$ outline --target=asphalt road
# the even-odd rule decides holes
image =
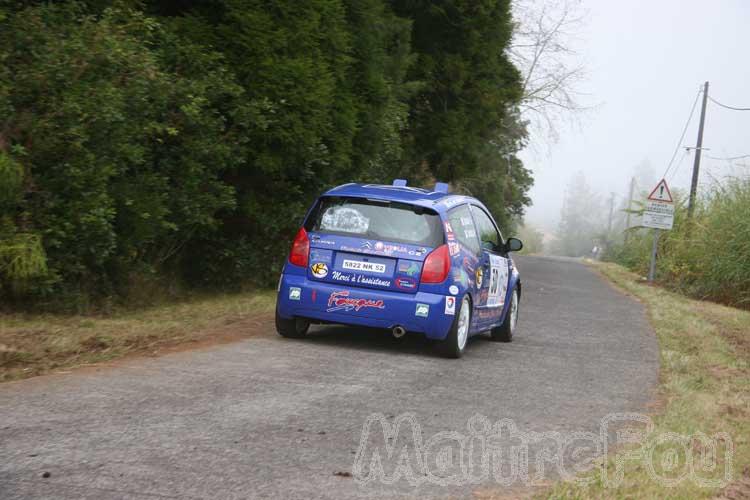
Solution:
[[[0,499],[21,498],[239,498],[470,497],[472,493],[515,492],[536,477],[552,479],[560,473],[554,466],[534,467],[544,450],[554,450],[549,433],[589,432],[590,439],[599,434],[603,416],[618,412],[645,411],[658,379],[658,348],[640,304],[616,291],[583,264],[574,261],[527,257],[517,259],[524,284],[518,334],[510,345],[475,337],[461,360],[441,359],[422,338],[394,341],[381,331],[356,331],[339,327],[318,327],[311,338],[296,341],[279,338],[274,332],[239,342],[152,358],[131,360],[96,372],[85,370],[0,385]],[[562,453],[564,470],[586,458],[566,447]],[[383,434],[381,421],[402,423],[396,436]],[[373,456],[381,457],[382,477],[371,466]],[[362,443],[361,436],[365,422],[375,423]],[[489,426],[500,422],[506,427],[500,435]],[[494,450],[487,463],[478,450]],[[520,471],[529,463],[529,481]],[[389,460],[387,443],[396,443]],[[528,449],[527,458],[512,451]]]

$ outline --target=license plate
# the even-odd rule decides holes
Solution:
[[[384,264],[368,262],[349,260],[344,260],[342,264],[343,269],[376,273],[382,274],[386,272],[386,265]]]

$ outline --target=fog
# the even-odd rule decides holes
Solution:
[[[650,176],[653,183],[660,179],[672,156],[700,86],[706,81],[710,82],[709,96],[729,105],[750,108],[750,64],[748,60],[750,0],[669,0],[647,1],[582,0],[582,7],[587,17],[578,35],[577,56],[586,68],[586,78],[578,87],[585,95],[581,100],[594,108],[577,115],[577,123],[559,123],[557,143],[539,134],[531,136],[531,145],[523,153],[524,162],[534,171],[535,184],[531,192],[533,204],[527,211],[526,222],[550,232],[554,230],[558,221],[566,184],[577,171],[582,171],[591,187],[604,198],[616,191],[619,202],[626,197],[630,177],[636,173],[642,178]],[[750,172],[750,159],[733,163],[712,159],[705,156],[732,157],[750,153],[750,113],[723,109],[709,101],[704,139],[705,152],[701,166],[701,186],[732,173]],[[673,188],[689,189],[693,155],[681,148],[675,161],[680,167],[666,178]],[[700,106],[699,102],[684,141],[683,146],[695,146]]]

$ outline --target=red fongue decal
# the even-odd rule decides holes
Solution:
[[[340,310],[351,311],[352,309],[358,312],[359,311],[364,308],[371,307],[373,308],[384,309],[384,304],[383,300],[376,300],[360,298],[349,297],[349,291],[338,291],[330,294],[328,301],[328,307],[327,312],[331,312]]]

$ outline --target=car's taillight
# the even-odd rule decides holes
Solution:
[[[308,264],[309,247],[310,247],[309,239],[306,231],[304,228],[300,228],[294,239],[289,257],[289,262],[297,266],[306,267]]]
[[[444,244],[431,252],[425,259],[421,276],[421,283],[441,283],[447,278],[450,270],[450,258],[448,246]]]

